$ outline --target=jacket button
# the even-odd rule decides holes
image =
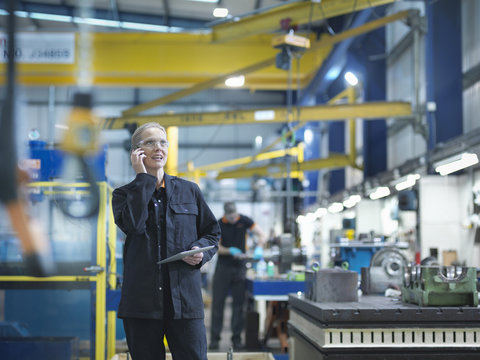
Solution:
[[[159,290],[162,291],[162,287],[159,287]]]

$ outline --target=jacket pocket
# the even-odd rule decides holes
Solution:
[[[198,212],[198,206],[194,203],[183,203],[179,204],[169,204],[170,208],[172,211],[174,220],[175,228],[175,232],[176,244],[179,248],[179,250],[183,250],[191,244],[197,240],[197,230],[196,223]]]
[[[182,204],[170,204],[170,207],[176,216],[181,215],[198,215],[198,208],[196,204],[194,203],[184,203]]]

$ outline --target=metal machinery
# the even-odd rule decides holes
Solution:
[[[391,287],[400,288],[403,280],[403,271],[408,266],[408,262],[405,256],[399,251],[393,248],[383,248],[373,255],[368,268],[363,267],[361,270],[361,277],[362,279],[361,288],[364,294],[368,294],[383,293],[387,288]]]
[[[399,300],[381,296],[362,296],[358,302],[331,302],[317,303],[296,295],[289,295],[290,317],[288,325],[291,342],[289,355],[291,360],[312,359],[360,359],[364,360],[379,359],[423,359],[478,359],[480,348],[478,341],[480,337],[480,313],[477,307],[427,307],[410,304],[402,304]]]
[[[37,344],[30,349],[36,354],[35,359],[51,359],[56,357],[51,351],[52,344],[62,338],[72,342],[71,351],[82,357],[99,360],[113,357],[115,350],[115,326],[116,316],[113,306],[107,306],[108,291],[116,288],[116,230],[110,204],[112,190],[105,181],[97,182],[99,190],[100,202],[97,216],[78,220],[64,215],[57,203],[59,184],[53,181],[30,183],[28,188],[31,202],[31,215],[46,225],[56,267],[55,276],[43,277],[30,276],[23,263],[18,241],[4,222],[2,226],[2,239],[0,250],[0,287],[4,292],[4,319],[8,322],[20,322],[26,326],[31,336],[18,338],[1,349],[25,350],[34,340]],[[69,191],[70,195],[75,194],[80,200],[88,184],[84,183],[71,183]],[[65,191],[64,184],[61,191]]]
[[[477,277],[477,272],[476,268],[472,268],[459,266],[413,266],[405,269],[402,291],[402,300],[409,303],[418,304],[421,306],[478,306]]]

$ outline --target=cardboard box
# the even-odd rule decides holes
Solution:
[[[442,252],[443,260],[443,266],[451,266],[453,262],[456,262],[457,260],[457,254],[456,250],[445,250]]]

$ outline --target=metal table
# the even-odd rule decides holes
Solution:
[[[305,281],[294,281],[275,279],[268,279],[264,280],[247,278],[246,283],[247,293],[255,301],[255,309],[259,314],[259,333],[263,336],[265,329],[265,322],[267,310],[267,301],[288,301],[288,294],[292,293],[303,292],[305,291]]]
[[[480,348],[477,342],[480,338],[480,310],[476,307],[422,307],[411,304],[405,304],[396,299],[379,296],[362,296],[358,302],[332,303],[316,303],[292,293],[289,297],[290,314],[289,331],[293,344],[290,355],[292,360],[312,357],[324,359],[363,359],[480,359]]]

